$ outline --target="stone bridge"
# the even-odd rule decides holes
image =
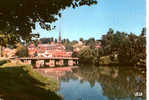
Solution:
[[[33,67],[38,68],[44,67],[48,67],[63,66],[74,66],[78,65],[78,62],[79,58],[69,57],[24,57],[20,58],[16,58],[14,59],[20,60],[24,63],[33,65]]]

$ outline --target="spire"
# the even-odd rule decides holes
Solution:
[[[62,42],[61,39],[61,20],[60,18],[59,25],[59,37],[58,42],[61,43]]]
[[[59,32],[59,43],[61,43],[61,32]]]

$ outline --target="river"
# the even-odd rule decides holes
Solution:
[[[114,67],[110,66],[102,66],[98,67],[92,66],[81,66],[81,67],[70,72],[65,72],[57,73],[56,76],[57,78],[60,82],[60,88],[57,92],[57,93],[62,95],[64,99],[65,100],[146,100],[146,73],[145,68],[138,68],[131,66],[128,67],[124,66],[121,67],[117,66]]]

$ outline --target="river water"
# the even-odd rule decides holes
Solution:
[[[82,66],[81,68],[75,69],[71,72],[62,72],[57,75],[57,77],[60,82],[60,89],[56,92],[63,96],[64,100],[146,100],[146,73],[145,68],[136,68],[132,66],[127,67],[125,66],[121,67],[115,66],[116,67],[108,66],[102,66],[98,67],[92,66]]]

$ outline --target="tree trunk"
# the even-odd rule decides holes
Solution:
[[[0,44],[0,57],[4,56],[2,54],[2,46]]]

